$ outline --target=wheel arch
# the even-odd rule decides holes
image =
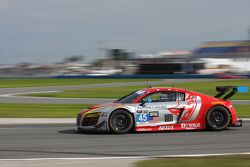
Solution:
[[[123,110],[127,112],[132,116],[133,120],[133,129],[135,129],[136,122],[134,113],[129,110],[130,109],[124,108],[117,108],[113,110],[113,112],[112,110],[108,116],[107,120],[108,122],[108,129],[110,132],[110,117],[115,111],[119,110]]]
[[[207,127],[207,121],[206,120],[209,112],[212,108],[217,107],[221,107],[225,108],[228,112],[230,116],[230,121],[229,125],[233,124],[232,123],[232,114],[230,110],[227,106],[219,104],[218,104],[211,106],[206,112],[205,120],[204,120]]]
[[[206,118],[208,114],[208,113],[212,108],[217,107],[222,107],[226,109],[229,113],[230,115],[230,119],[232,119],[232,114],[228,107],[224,105],[218,104],[211,106],[206,112]]]

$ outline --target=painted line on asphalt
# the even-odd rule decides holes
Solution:
[[[0,94],[0,97],[11,97],[18,98],[22,99],[20,98],[31,99],[50,99],[61,100],[65,100],[69,99],[67,100],[81,99],[96,100],[94,99],[99,100],[109,100],[114,101],[115,99],[100,98],[62,98],[48,97],[38,97],[24,96],[1,96]]]
[[[36,92],[27,92],[21,93],[5,94],[1,94],[0,97],[10,97],[21,98],[36,99],[57,99],[55,100],[60,99],[58,100],[67,99],[65,100],[70,99],[68,100],[75,99],[90,99],[105,100],[115,100],[117,99],[105,98],[64,98],[48,97],[43,97],[27,96],[19,96],[22,95],[37,93],[51,93],[62,92],[60,91],[38,91]]]
[[[122,159],[141,159],[158,158],[170,158],[187,157],[198,157],[215,156],[219,156],[236,155],[250,155],[250,152],[243,152],[241,153],[225,153],[207,154],[192,154],[174,155],[168,155],[150,156],[127,156],[109,157],[91,157],[67,158],[32,158],[14,159],[0,159],[0,161],[31,161],[48,160],[105,160]]]
[[[36,91],[34,92],[28,92],[20,93],[6,94],[1,94],[0,97],[10,97],[15,96],[27,94],[40,93],[50,93],[61,92],[59,91]],[[19,96],[21,97],[23,96]]]

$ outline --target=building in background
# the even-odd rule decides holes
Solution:
[[[135,64],[139,65],[138,66],[137,74],[172,74],[185,73],[185,71],[183,69],[184,64],[185,64],[187,59],[192,56],[191,52],[187,51],[169,51],[165,52],[159,52],[158,54],[152,55],[141,55],[136,58],[138,59],[135,59]]]
[[[197,62],[204,63],[204,69],[201,69],[195,72],[202,74],[228,73],[243,74],[248,74],[250,71],[250,40],[245,40],[243,41],[232,41],[206,42],[202,44],[196,49],[193,52],[191,59],[189,62]]]
[[[45,76],[72,76],[91,75],[95,76],[112,75],[118,75],[127,74],[131,75],[136,74],[210,74],[250,74],[250,40],[243,41],[205,42],[191,52],[189,51],[172,51],[160,52],[156,54],[151,54],[137,55],[124,49],[109,49],[106,58],[97,60],[89,64],[84,64],[78,61],[68,61],[74,58],[79,58],[79,56],[73,56],[61,63],[43,64],[22,63],[14,65],[0,65],[0,76],[39,76],[37,77]]]

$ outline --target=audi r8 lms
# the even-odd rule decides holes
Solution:
[[[113,102],[114,103],[96,105],[84,110],[80,111],[77,116],[77,132],[98,131],[110,132],[122,134],[132,131],[138,132],[143,131],[154,131],[187,130],[207,129],[216,131],[223,130],[229,127],[242,127],[242,120],[239,120],[231,102],[228,99],[236,93],[239,92],[247,92],[249,87],[243,86],[218,86],[216,89],[218,93],[215,97],[207,95],[201,93],[174,87],[169,88],[165,87],[151,87],[135,91]]]

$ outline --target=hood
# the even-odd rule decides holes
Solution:
[[[95,109],[103,107],[110,107],[115,105],[118,103],[105,103],[103,104],[99,104],[89,107],[89,109]]]
[[[103,104],[98,104],[90,107],[86,109],[81,110],[80,113],[81,115],[87,112],[97,109],[101,108],[110,107],[117,105],[117,103],[105,103]]]

